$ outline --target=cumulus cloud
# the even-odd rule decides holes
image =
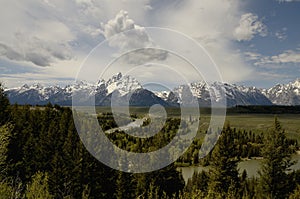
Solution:
[[[278,68],[280,64],[299,64],[300,62],[300,49],[296,49],[298,50],[287,50],[277,55],[270,56],[266,56],[258,53],[252,52],[246,52],[244,53],[245,57],[248,61],[253,61],[255,66],[261,66],[272,65],[273,68],[276,67]]]
[[[261,54],[254,52],[245,52],[244,54],[247,61],[255,61],[259,60],[262,56]]]
[[[224,80],[224,81],[231,82],[243,81],[250,77],[253,69],[243,60],[243,54],[236,49],[232,44],[232,41],[235,40],[232,33],[234,29],[238,26],[242,8],[241,1],[237,0],[222,1],[200,0],[202,1],[194,0],[188,0],[184,1],[176,0],[170,0],[162,7],[159,3],[156,8],[153,4],[154,9],[159,10],[152,15],[156,17],[156,21],[163,27],[167,27],[184,33],[188,36],[193,38],[206,49],[214,61],[218,66]]]
[[[21,62],[28,62],[34,65],[41,66],[48,66],[60,60],[68,60],[73,57],[71,47],[69,44],[70,41],[75,40],[75,36],[67,25],[56,19],[52,19],[46,16],[48,12],[47,9],[42,6],[38,7],[36,3],[29,1],[25,3],[18,2],[18,4],[12,0],[11,3],[7,3],[1,10],[0,17],[0,24],[2,28],[0,34],[0,56],[13,61]]]
[[[71,52],[71,49],[69,45],[63,42],[55,42],[43,40],[37,37],[28,37],[21,33],[15,34],[16,43],[19,45],[10,46],[4,43],[0,43],[0,55],[10,60],[19,61],[26,61],[38,66],[49,66],[58,60],[70,60],[73,56]]]
[[[101,0],[97,1],[91,0],[76,0],[72,1],[66,0],[43,0],[39,1],[33,0],[22,1],[14,0],[6,1],[0,9],[0,24],[2,28],[0,32],[0,61],[7,61],[6,67],[9,67],[14,64],[25,66],[31,70],[36,70],[38,66],[47,66],[51,65],[51,67],[41,67],[45,73],[55,74],[57,76],[74,78],[82,61],[95,46],[101,42],[104,38],[101,33],[99,22],[104,22],[114,17],[116,13],[123,9],[129,11],[131,16],[140,24],[145,24],[146,18],[146,13],[152,9],[149,4],[150,0]],[[2,70],[2,74],[6,73]]]
[[[247,13],[242,15],[240,20],[239,22],[239,26],[235,28],[234,33],[233,33],[237,41],[249,41],[254,38],[255,35],[257,34],[263,37],[267,36],[267,34],[268,34],[266,25],[260,20],[258,16],[252,13]]]
[[[276,0],[279,2],[300,2],[300,0]]]
[[[12,0],[6,2],[0,13],[0,24],[2,28],[0,32],[0,55],[8,59],[20,62],[24,61],[43,66],[52,65],[52,67],[42,67],[47,71],[56,69],[52,73],[60,73],[64,71],[64,75],[70,78],[69,69],[77,67],[88,52],[104,39],[111,38],[121,31],[130,30],[135,33],[129,39],[120,33],[115,39],[115,44],[112,40],[111,45],[119,49],[121,53],[132,47],[138,48],[142,46],[155,47],[159,45],[153,44],[143,27],[149,26],[166,27],[182,32],[195,39],[207,50],[219,67],[225,81],[234,82],[248,78],[251,68],[244,62],[242,54],[232,44],[232,40],[236,40],[232,33],[239,24],[242,10],[241,2],[237,0],[219,1],[199,0],[121,0],[72,0],[44,0],[40,1],[32,0],[22,1]],[[156,59],[161,60],[165,59],[167,55],[162,51],[140,50],[135,53],[137,59],[124,56],[128,62],[139,62]],[[75,62],[73,58],[73,53],[80,58]],[[23,39],[15,34],[20,31]],[[162,73],[157,78],[167,76]],[[99,22],[104,22],[100,28]],[[70,67],[65,66],[72,63]]]
[[[257,65],[275,64],[283,64],[292,63],[299,64],[300,62],[300,49],[296,50],[298,51],[293,50],[289,50],[285,51],[282,53],[277,55],[271,56],[265,56],[260,58],[256,64]]]
[[[283,28],[279,31],[275,32],[275,37],[279,39],[281,41],[283,41],[287,39],[287,33],[286,35],[287,28]]]
[[[168,54],[164,51],[157,49],[158,45],[153,43],[143,27],[136,25],[134,21],[128,17],[128,11],[121,10],[114,19],[110,20],[105,24],[102,24],[103,34],[109,42],[110,46],[116,47],[120,50],[120,54],[123,60],[133,64],[142,64],[149,61],[154,60],[165,60]],[[131,51],[134,50],[134,53],[127,53],[127,51]]]
[[[290,78],[290,75],[285,74],[281,73],[277,73],[272,71],[268,71],[266,72],[258,72],[258,76],[256,78],[260,79],[262,78],[266,80],[282,79],[285,79]]]
[[[2,43],[0,43],[0,55],[3,56],[7,57],[9,59],[18,61],[22,59],[23,56],[18,52],[17,52],[13,49],[7,45]]]
[[[106,39],[108,39],[113,36],[117,35],[116,38],[110,43],[114,46],[117,46],[123,50],[127,49],[131,47],[138,48],[140,48],[144,46],[144,44],[149,45],[151,44],[148,36],[144,29],[140,26],[136,25],[133,20],[129,18],[128,13],[127,11],[121,10],[116,16],[114,19],[108,21],[106,24],[102,24],[103,32],[104,35]],[[131,37],[124,33],[124,32],[128,31],[132,31],[132,33]]]

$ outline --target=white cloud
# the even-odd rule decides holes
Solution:
[[[276,0],[279,2],[299,2],[300,0]]]
[[[114,19],[108,21],[106,24],[102,24],[103,34],[107,40],[108,39],[110,46],[119,48],[120,52],[120,56],[122,53],[123,55],[122,59],[127,62],[137,65],[153,60],[164,60],[167,56],[167,52],[155,49],[157,45],[153,43],[143,27],[136,25],[134,21],[128,17],[128,11],[121,10]],[[123,54],[133,50],[137,50],[133,53]],[[151,49],[144,49],[149,48]]]
[[[204,46],[209,52],[214,61],[217,65],[219,69],[224,81],[233,83],[236,82],[248,80],[253,72],[253,68],[252,68],[247,64],[243,58],[243,56],[239,50],[232,49],[232,48],[229,41],[224,39],[219,39],[214,42],[206,44],[204,44]]]
[[[144,46],[145,44],[147,45],[151,45],[150,39],[144,29],[140,26],[136,25],[134,21],[133,20],[129,18],[128,13],[127,11],[121,10],[116,16],[114,19],[108,21],[106,24],[102,24],[103,32],[104,35],[106,39],[108,39],[113,36],[117,35],[111,43],[112,46],[116,46],[120,48],[121,50],[125,50],[130,48],[132,47],[136,48],[140,48]],[[122,33],[127,31],[132,31],[132,33],[131,37],[129,37],[125,34]]]
[[[242,15],[240,20],[239,22],[239,26],[235,28],[234,33],[236,40],[241,41],[249,41],[254,38],[255,35],[258,34],[263,37],[267,36],[267,28],[265,24],[260,20],[259,20],[258,16],[252,13],[247,13]]]
[[[278,73],[271,71],[267,71],[265,72],[258,72],[256,79],[272,80],[277,79],[285,79],[290,78],[290,75],[279,73]]]
[[[172,28],[187,34],[194,38],[209,38],[213,39],[220,38],[232,38],[232,31],[238,23],[238,19],[236,16],[240,14],[240,3],[238,0],[222,1],[201,0],[201,1],[194,0],[178,1],[178,0],[169,3],[163,7],[158,10],[159,13],[154,14],[160,22],[160,26]]]
[[[76,38],[68,26],[56,19],[48,18],[42,15],[47,14],[43,7],[38,7],[36,4],[30,7],[34,2],[29,1],[25,3],[23,2],[17,2],[12,0],[11,2],[2,7],[0,14],[0,24],[1,28],[0,37],[1,51],[0,56],[4,57],[11,60],[18,61],[21,63],[28,62],[40,66],[48,66],[60,60],[70,60],[73,56],[71,47],[68,43]]]
[[[252,52],[245,52],[244,54],[247,61],[256,61],[262,57],[262,55],[258,53]]]
[[[258,65],[275,64],[279,64],[296,63],[300,63],[300,49],[296,50],[298,51],[290,50],[285,51],[282,53],[277,55],[271,56],[265,56],[258,60],[259,61],[255,64]]]
[[[72,63],[75,71],[80,63],[90,50],[102,41],[121,31],[133,28],[136,33],[130,40],[120,37],[114,45],[122,50],[126,51],[127,47],[140,47],[142,42],[143,46],[153,46],[143,27],[150,26],[165,27],[180,31],[196,39],[206,48],[219,67],[225,81],[232,82],[244,80],[250,76],[251,68],[244,62],[242,54],[232,46],[232,40],[235,40],[232,33],[239,23],[242,10],[239,0],[218,1],[204,0],[168,0],[164,1],[156,0],[75,0],[47,0],[41,1],[29,0],[25,1],[11,0],[4,3],[0,10],[0,24],[2,28],[0,34],[0,54],[8,59],[16,60],[23,64],[22,60],[40,65],[51,65],[52,67],[42,68],[51,73],[57,72],[68,77],[73,76],[63,71],[72,68],[66,63]],[[162,52],[140,51],[138,60],[147,59],[163,59]],[[156,76],[160,78],[169,75],[163,73]],[[23,39],[18,38],[15,33],[21,33]],[[125,10],[129,13],[120,13],[120,10]],[[72,54],[78,59],[75,63]],[[101,22],[106,23],[101,28]],[[130,61],[135,59],[126,59]]]
[[[269,56],[265,56],[261,54],[253,52],[246,52],[244,53],[246,60],[255,62],[254,63],[254,65],[259,66],[268,66],[268,68],[272,67],[273,68],[283,68],[279,65],[284,64],[299,64],[300,62],[300,49],[296,49],[298,50],[287,50],[277,55]]]
[[[70,60],[73,56],[71,51],[71,47],[66,43],[62,41],[54,41],[42,39],[36,36],[27,36],[23,33],[16,33],[15,36],[15,41],[18,45],[11,46],[7,44],[0,42],[0,56],[3,56],[11,60],[23,62],[26,61],[38,66],[49,66],[53,63],[59,60]]]
[[[218,66],[222,75],[224,80],[228,82],[235,82],[245,80],[250,77],[252,70],[243,59],[243,55],[239,52],[236,49],[232,44],[232,40],[235,40],[232,34],[233,30],[238,26],[241,13],[241,2],[237,0],[222,1],[200,0],[202,1],[194,0],[188,0],[184,1],[167,1],[171,3],[159,9],[159,13],[154,14],[162,27],[166,27],[180,31],[191,37],[196,38],[197,40],[209,53]]]
[[[66,0],[46,0],[40,1],[30,0],[24,1],[12,0],[3,2],[0,11],[0,24],[1,28],[0,35],[0,60],[6,60],[9,64],[5,65],[7,69],[10,65],[18,64],[28,68],[31,71],[35,70],[30,66],[47,66],[51,65],[51,67],[42,67],[45,73],[49,73],[67,78],[74,78],[83,59],[88,55],[89,51],[103,40],[100,29],[100,22],[104,22],[115,16],[121,9],[129,10],[131,14],[138,22],[145,22],[145,14],[150,10],[149,0],[128,0],[124,1],[114,0],[76,0],[72,1]],[[30,78],[30,73],[24,73],[23,79]],[[39,71],[42,77],[46,77]],[[52,77],[51,79],[44,81],[53,81]],[[5,74],[4,70],[0,73]]]
[[[77,66],[81,64],[74,60],[66,60],[60,62],[60,64],[49,67],[29,66],[25,64],[22,64],[22,67],[15,62],[14,63],[14,67],[10,66],[11,65],[4,64],[4,69],[8,69],[8,71],[0,73],[0,78],[4,81],[6,86],[10,88],[13,87],[17,87],[25,84],[40,83],[46,85],[64,85],[69,84],[74,82],[78,70]],[[3,63],[0,64],[3,65]]]
[[[282,29],[276,32],[275,33],[275,37],[279,39],[281,41],[283,41],[287,39],[287,32],[286,34],[287,28],[282,28]]]

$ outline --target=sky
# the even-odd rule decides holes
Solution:
[[[140,81],[145,84],[158,82],[169,88],[185,82],[199,81],[203,79],[209,81],[220,81],[264,88],[268,88],[278,83],[287,83],[300,77],[300,0],[253,0],[249,1],[229,0],[50,0],[28,0],[24,1],[14,0],[1,0],[0,13],[0,81],[4,83],[6,87],[17,87],[25,84],[40,83],[46,85],[64,85],[74,82],[76,78],[86,80],[106,79],[119,72],[135,76]]]

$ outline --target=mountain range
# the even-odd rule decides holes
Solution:
[[[217,91],[224,89],[228,107],[239,105],[300,105],[300,78],[293,82],[286,84],[278,84],[271,88],[267,89],[262,89],[254,87],[248,87],[234,84],[222,83],[218,82],[208,83],[202,81],[189,84],[190,85],[181,85],[175,88],[171,91],[152,92],[144,88],[135,78],[127,75],[123,76],[120,72],[106,81],[101,79],[95,84],[82,81],[64,87],[56,86],[43,86],[39,84],[28,85],[26,84],[21,87],[6,89],[5,91],[11,103],[38,105],[44,105],[49,103],[67,106],[72,106],[72,96],[75,92],[83,90],[91,97],[95,96],[95,104],[98,106],[110,106],[112,97],[117,100],[118,105],[127,105],[123,102],[129,101],[130,106],[150,106],[156,104],[160,104],[164,106],[178,106],[183,103],[186,105],[190,104],[199,103],[199,106],[205,107],[210,106],[211,102],[218,103],[225,99]],[[210,89],[214,89],[215,96],[210,96]]]

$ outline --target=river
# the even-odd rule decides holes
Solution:
[[[260,168],[261,163],[262,159],[256,158],[258,159],[253,159],[241,161],[238,165],[239,171],[241,174],[245,169],[247,172],[247,176],[250,177],[256,176],[259,174],[257,173]],[[198,166],[191,166],[189,167],[180,167],[178,168],[182,173],[185,183],[187,183],[188,179],[192,178],[192,177],[195,172],[208,171],[210,167]],[[293,155],[293,160],[297,161],[296,164],[291,167],[292,170],[299,170],[300,168],[300,154],[298,153]]]

